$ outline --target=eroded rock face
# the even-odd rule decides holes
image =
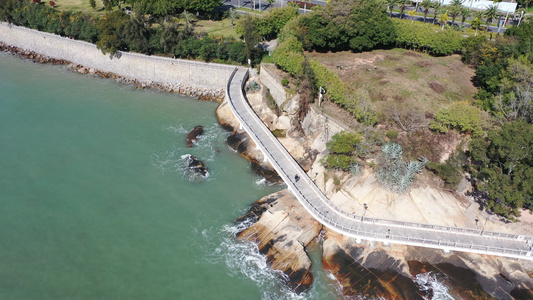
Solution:
[[[432,299],[437,291],[431,290],[431,282],[438,281],[440,286],[447,289],[446,293],[457,299],[533,299],[531,291],[533,287],[533,279],[530,271],[532,262],[518,261],[492,256],[456,252],[446,255],[440,250],[417,247],[398,245],[385,246],[380,243],[366,242],[358,244],[355,239],[327,230],[323,247],[323,267],[331,272],[343,287],[343,294],[349,296],[364,296],[368,298],[403,299]]]
[[[407,264],[401,260],[392,256],[383,250],[377,249],[369,250],[362,245],[356,243],[355,239],[344,236],[330,230],[326,230],[325,240],[323,244],[323,267],[331,272],[343,287],[343,294],[347,296],[363,296],[369,299],[377,298],[381,297],[385,299],[405,299],[412,300],[424,299],[422,294],[418,290],[417,286],[411,279],[410,274],[406,272],[407,268]]]
[[[226,101],[225,101],[216,109],[216,115],[220,125],[233,133],[228,137],[227,142],[229,146],[251,162],[252,169],[258,174],[270,182],[278,183],[283,181],[269,162],[265,160],[263,154],[257,147],[255,143],[244,130],[240,129],[240,124],[233,115]]]
[[[195,126],[194,129],[189,132],[187,136],[187,146],[189,147],[193,147],[195,141],[197,141],[198,137],[204,133],[203,127],[201,126]]]
[[[310,272],[311,262],[305,251],[305,247],[316,238],[322,229],[322,225],[309,215],[288,190],[283,190],[265,197],[254,203],[246,215],[238,219],[237,222],[243,222],[247,220],[257,220],[254,224],[238,234],[238,238],[251,240],[258,243],[259,251],[267,257],[267,261],[271,268],[284,272],[289,278],[288,284],[297,294],[307,291],[313,282],[313,278]]]

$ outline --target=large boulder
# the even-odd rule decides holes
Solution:
[[[188,147],[192,147],[193,146],[195,141],[197,141],[198,137],[204,133],[204,131],[202,126],[197,126],[187,134],[187,145]]]
[[[238,238],[250,240],[257,244],[260,252],[267,257],[267,262],[271,268],[282,271],[288,277],[287,285],[298,294],[307,291],[313,282],[313,278],[310,270],[312,263],[304,249],[318,236],[322,229],[322,225],[317,221],[299,204],[297,199],[287,190],[283,190],[267,196],[254,203],[246,215],[238,219],[237,222],[257,221],[255,223],[238,234]]]

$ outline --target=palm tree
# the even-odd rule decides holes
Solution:
[[[420,5],[420,6],[424,8],[423,13],[424,11],[424,21],[423,21],[425,24],[427,17],[428,12],[429,14],[429,9],[432,8],[432,0],[423,0]]]
[[[442,4],[441,0],[436,0],[432,2],[432,7],[434,10],[433,23],[434,25],[437,19],[437,15],[442,6]]]
[[[461,14],[463,0],[452,0],[450,5],[448,6],[452,19],[452,27],[455,23],[455,20],[457,16]]]
[[[389,17],[393,17],[392,16],[393,7],[396,5],[397,1],[398,0],[386,0],[386,2],[384,3],[386,3],[389,10]]]
[[[462,20],[461,21],[461,27],[464,26],[464,21],[465,23],[466,19],[472,15],[472,11],[469,9],[465,7],[463,7],[461,11]]]
[[[492,23],[495,17],[496,18],[498,15],[498,6],[496,5],[491,5],[487,7],[488,8],[484,11],[484,15],[486,19],[487,26],[485,32],[488,32],[488,29],[489,27]]]
[[[445,25],[446,25],[449,20],[448,12],[446,11],[442,13],[441,14],[439,20],[439,21],[441,24],[441,31],[443,30]]]
[[[227,12],[227,17],[229,17],[231,21],[231,26],[233,30],[234,28],[234,22],[238,15],[235,9],[234,8],[230,8]]]
[[[411,4],[411,0],[397,0],[398,6],[399,4],[400,12],[400,19],[403,19],[404,12],[407,7],[410,2]]]
[[[193,16],[193,14],[184,10],[184,12],[180,15],[185,19],[186,23],[186,28],[189,28],[189,25],[191,20]]]

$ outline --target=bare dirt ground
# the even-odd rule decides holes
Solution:
[[[463,64],[459,55],[455,55],[444,57],[433,57],[426,54],[418,53],[401,49],[392,50],[378,50],[362,53],[341,52],[331,53],[320,53],[314,52],[308,53],[310,58],[319,61],[338,73],[341,78],[352,89],[363,88],[369,91],[377,111],[385,114],[395,106],[412,109],[424,113],[433,113],[440,107],[454,101],[470,101],[477,91],[470,79],[474,76],[474,70]]]

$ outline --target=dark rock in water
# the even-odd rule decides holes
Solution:
[[[192,155],[188,155],[187,160],[187,168],[191,171],[198,175],[200,175],[204,178],[208,177],[209,171],[208,173],[208,168],[206,167],[204,163],[197,159],[196,158],[196,157]]]
[[[203,127],[201,126],[195,126],[193,130],[188,133],[187,138],[187,143],[188,147],[192,147],[194,145],[194,141],[196,141],[198,137],[204,133]]]
[[[235,150],[242,156],[248,159],[251,163],[251,168],[259,175],[263,177],[268,181],[274,183],[281,183],[282,179],[268,162],[264,161],[259,161],[253,151],[256,146],[247,133],[243,131],[235,131],[228,137],[227,142],[228,146]],[[261,156],[263,155],[258,149]]]

